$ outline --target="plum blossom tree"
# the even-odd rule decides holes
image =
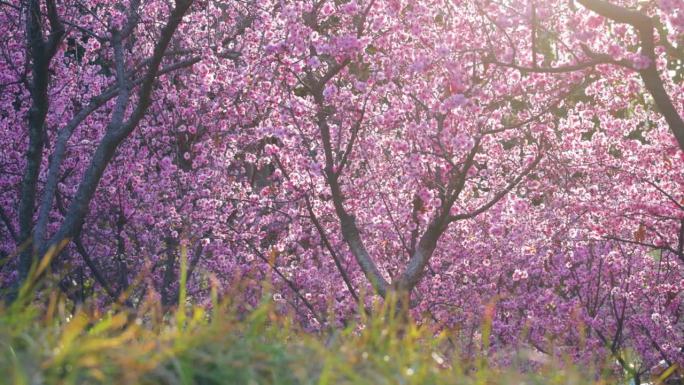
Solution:
[[[293,309],[304,326],[314,329],[346,322],[376,294],[405,293],[413,316],[461,331],[460,348],[474,354],[485,308],[493,309],[492,356],[526,345],[549,354],[569,354],[588,363],[607,358],[636,378],[660,360],[682,364],[684,274],[682,113],[681,8],[677,2],[637,3],[626,1],[479,1],[403,0],[236,2],[214,1],[64,2],[29,0],[0,3],[0,138],[7,144],[0,155],[0,232],[5,256],[31,241],[24,254],[2,265],[3,287],[22,279],[34,253],[69,238],[54,268],[64,276],[60,288],[77,300],[102,292],[110,302],[126,295],[131,305],[153,290],[166,307],[176,304],[180,244],[188,246],[190,298],[205,302],[212,281],[244,293],[246,308],[260,300],[264,279],[272,283],[276,302]],[[639,354],[640,362],[631,362],[630,350]]]
[[[74,2],[58,7],[53,1],[3,3],[3,17],[9,22],[3,24],[8,36],[3,47],[6,54],[3,69],[8,81],[4,84],[13,114],[4,116],[3,125],[8,136],[14,132],[8,127],[25,125],[23,115],[28,114],[28,150],[22,167],[18,151],[9,154],[6,175],[8,184],[13,176],[23,174],[17,214],[18,231],[8,213],[3,214],[4,222],[17,245],[23,248],[17,268],[20,282],[26,273],[32,256],[65,239],[75,238],[77,248],[85,255],[80,231],[103,174],[106,182],[112,181],[105,171],[122,143],[142,123],[146,126],[145,116],[152,105],[153,95],[159,81],[200,61],[204,53],[236,61],[239,56],[228,33],[222,37],[207,36],[200,40],[193,29],[183,25],[182,18],[188,14],[206,28],[213,27],[216,31],[238,33],[245,27],[233,23],[238,16],[242,25],[252,20],[227,6],[213,9],[213,15],[196,16],[206,5],[193,6],[193,1],[180,1],[173,5],[135,1],[115,7],[97,3],[85,4]],[[86,262],[105,289],[112,292],[90,259],[84,256]],[[25,136],[7,137],[8,142],[22,147]],[[13,20],[24,21],[27,28],[17,28]],[[44,161],[43,152],[51,150],[49,162]],[[20,48],[24,45],[30,48],[25,56]],[[123,217],[130,209],[121,207],[120,213]],[[120,217],[114,220],[121,226],[126,221]],[[109,183],[108,190],[116,187]]]
[[[519,70],[523,73],[536,73],[549,75],[548,79],[575,72],[596,71],[606,78],[612,86],[619,85],[624,81],[624,77],[641,79],[651,98],[643,102],[656,107],[682,150],[684,150],[684,122],[681,109],[681,64],[684,59],[684,51],[681,45],[682,21],[682,5],[672,1],[636,2],[631,1],[611,2],[603,0],[578,0],[579,6],[550,1],[521,1],[512,3],[496,2],[475,2],[490,34],[488,53],[490,63]],[[622,92],[634,93],[641,91],[639,86]],[[496,38],[503,35],[503,41]]]
[[[430,11],[418,6],[398,16],[397,26],[366,27],[380,24],[376,20],[399,12],[390,5],[384,12],[372,2],[365,7],[330,9],[313,7],[304,14],[304,27],[314,31],[295,34],[288,28],[290,42],[272,48],[279,62],[290,63],[292,102],[307,103],[311,115],[292,114],[296,120],[290,125],[297,130],[308,149],[310,173],[321,175],[330,189],[329,196],[344,240],[361,269],[378,293],[384,296],[390,288],[409,291],[418,283],[437,247],[437,242],[451,223],[472,218],[488,210],[521,182],[540,162],[546,146],[545,136],[551,128],[549,104],[517,112],[510,100],[531,90],[520,87],[473,83],[471,72],[483,71],[482,65],[466,46],[457,51],[440,46],[437,39],[392,35],[405,22],[424,23],[420,16]],[[384,233],[393,232],[394,246],[387,238],[381,251],[365,244],[360,225],[361,220],[384,228]],[[387,277],[379,268],[375,259],[383,255],[391,259],[406,260],[406,269],[397,269]],[[394,176],[399,182],[374,187],[374,191],[358,194],[379,175]],[[457,27],[438,22],[426,33],[442,34]],[[391,40],[403,38],[401,49],[411,55],[391,51]],[[286,154],[284,148],[279,160],[286,169],[296,154]],[[347,205],[360,209],[365,205],[368,217],[348,211]],[[501,116],[508,114],[509,122],[501,123]],[[349,179],[347,188],[342,182],[347,174]],[[345,24],[351,27],[349,31],[341,29]],[[426,46],[425,41],[432,41],[434,45]],[[351,23],[342,22],[351,16]]]

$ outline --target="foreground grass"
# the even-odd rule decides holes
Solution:
[[[569,365],[537,367],[534,371],[492,368],[485,359],[464,360],[446,352],[446,335],[437,335],[428,327],[394,317],[395,310],[386,306],[376,308],[372,317],[364,317],[355,325],[319,334],[304,333],[268,300],[244,315],[228,303],[219,305],[214,294],[214,310],[210,312],[200,307],[182,307],[170,314],[164,314],[155,300],[146,301],[135,310],[114,306],[104,311],[82,306],[69,310],[71,306],[57,291],[35,290],[35,284],[23,288],[18,300],[8,307],[0,308],[0,383],[23,385],[44,384],[281,384],[422,384],[502,385],[515,384],[602,384],[615,382],[602,379],[591,379]],[[185,293],[181,290],[180,303],[185,303]]]
[[[0,318],[0,376],[14,384],[344,384],[578,384],[603,383],[589,380],[572,369],[550,366],[528,373],[490,368],[484,359],[474,365],[455,358],[447,360],[442,352],[443,339],[411,323],[407,324],[396,320],[368,319],[365,328],[351,327],[322,336],[307,334],[296,329],[288,319],[277,314],[272,305],[265,303],[240,321],[225,308],[209,317],[200,308],[193,309],[185,321],[175,317],[142,319],[140,314],[122,310],[100,314],[79,310],[72,316],[66,315],[55,306],[39,312],[35,308],[20,313],[4,311]]]

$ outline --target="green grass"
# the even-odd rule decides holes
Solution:
[[[390,305],[377,305],[373,311],[374,316],[363,316],[358,322],[343,329],[331,330],[319,334],[305,333],[272,303],[265,300],[245,316],[235,311],[235,303],[218,303],[214,292],[214,306],[212,312],[196,306],[180,306],[173,314],[163,314],[156,300],[145,301],[135,310],[114,306],[103,311],[86,305],[74,308],[58,291],[50,291],[48,283],[37,284],[35,280],[42,271],[40,265],[31,272],[32,281],[23,288],[18,300],[11,306],[0,308],[0,382],[19,385],[48,384],[319,384],[381,385],[410,384],[516,385],[521,384],[603,384],[616,382],[608,379],[591,379],[571,365],[549,365],[537,368],[533,372],[492,367],[483,354],[477,359],[463,360],[450,349],[446,333],[437,334],[427,325],[420,326],[404,317],[394,317],[399,313]],[[181,303],[185,303],[186,293],[181,289]],[[485,322],[482,333],[488,335],[488,326]]]

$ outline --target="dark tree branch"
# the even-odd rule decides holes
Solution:
[[[67,144],[75,129],[90,115],[104,105],[111,99],[119,94],[119,81],[117,84],[109,88],[99,95],[95,97],[82,109],[58,132],[54,150],[51,156],[45,186],[41,198],[41,203],[35,228],[35,233],[34,237],[41,245],[45,240],[49,214],[52,207],[61,168],[66,152]],[[159,75],[163,75],[192,65],[200,61],[200,57],[196,56],[173,64],[166,67],[159,71]],[[131,80],[132,75],[127,73],[127,81],[132,83],[133,86],[141,85],[142,80],[141,78],[134,81]]]
[[[684,263],[684,254],[680,251],[669,246],[660,246],[650,243],[637,241],[635,240],[631,240],[613,236],[606,236],[603,238],[623,243],[636,245],[643,246],[651,248],[655,250],[661,250],[668,251],[674,254]],[[681,227],[680,229],[680,235],[684,233]],[[681,246],[681,240],[680,243]]]
[[[388,284],[380,272],[364,245],[360,235],[360,231],[356,225],[354,217],[347,213],[343,203],[344,199],[339,180],[339,176],[335,173],[333,163],[334,161],[330,139],[330,131],[324,111],[319,111],[318,116],[318,123],[323,142],[326,161],[325,174],[331,189],[333,202],[340,224],[343,236],[362,270],[371,283],[374,288],[380,295],[384,297],[387,291]]]
[[[56,3],[55,5],[55,0],[46,0],[47,15],[50,25],[51,30],[46,43],[46,57],[51,58],[56,54],[65,32],[65,30],[58,13]]]
[[[287,278],[274,263],[268,259],[265,255],[249,241],[247,239],[246,243],[253,251],[257,256],[261,260],[269,265],[272,269],[288,286],[295,294],[304,304],[314,317],[322,322],[326,322],[326,318],[318,314],[313,306],[300,292],[294,282]]]
[[[361,304],[355,289],[346,271],[343,267],[340,258],[330,242],[324,229],[314,211],[308,194],[305,198],[305,203],[311,219],[324,245],[330,254],[351,295],[357,304]],[[276,160],[285,177],[289,180],[291,178],[280,161],[276,156]]]
[[[31,238],[36,197],[37,183],[43,156],[45,133],[45,122],[49,107],[48,89],[49,85],[49,71],[50,63],[64,35],[64,29],[61,23],[53,0],[47,0],[48,18],[52,29],[47,41],[44,41],[40,0],[30,0],[27,9],[27,39],[31,64],[32,80],[29,86],[32,103],[28,112],[28,128],[29,144],[26,154],[26,167],[22,181],[18,212],[19,226],[19,235],[16,241],[19,245],[23,244]],[[28,247],[19,255],[18,277],[17,286],[26,278],[33,258],[34,247]]]
[[[589,69],[601,64],[611,64],[625,66],[632,68],[626,61],[617,61],[611,58],[605,57],[600,57],[592,60],[575,64],[571,64],[554,67],[526,67],[511,63],[506,63],[494,60],[485,61],[487,62],[501,67],[505,67],[515,69],[521,72],[558,74],[563,73],[574,72]]]
[[[18,237],[18,236],[10,218],[2,207],[1,205],[0,208],[0,217],[5,225],[8,231],[15,242],[17,241]]]
[[[658,109],[665,119],[678,142],[680,149],[684,152],[684,121],[678,112],[666,90],[656,66],[655,41],[655,27],[652,20],[645,14],[616,5],[603,0],[578,0],[578,2],[588,9],[600,15],[616,22],[631,25],[638,31],[641,45],[641,53],[650,59],[650,64],[645,68],[638,71],[646,87],[651,94]]]
[[[351,295],[357,304],[362,305],[354,287],[346,271],[343,267],[340,259],[329,240],[320,222],[314,212],[312,205],[308,196],[305,196],[305,202],[311,219],[324,245],[330,254],[348,289]]]
[[[473,218],[482,213],[488,210],[497,203],[526,177],[540,162],[543,156],[543,152],[541,150],[532,163],[502,190],[493,197],[490,201],[478,208],[468,213],[449,216],[449,221],[454,221]]]
[[[320,131],[325,155],[325,176],[331,190],[334,207],[339,220],[342,233],[344,239],[362,270],[377,293],[384,297],[389,285],[380,272],[377,266],[368,252],[361,238],[360,231],[355,222],[355,218],[347,212],[344,206],[344,198],[339,180],[339,174],[335,172],[335,157],[332,149],[330,129],[328,123],[328,110],[322,93],[326,82],[330,80],[350,62],[349,58],[344,61],[334,66],[317,82],[311,86],[318,109],[316,117],[316,123]]]
[[[120,144],[132,132],[144,115],[151,102],[151,94],[154,87],[154,83],[159,74],[159,68],[167,48],[183,17],[188,11],[194,0],[177,0],[175,8],[171,12],[168,19],[154,48],[154,52],[138,94],[138,103],[128,120],[124,121],[125,104],[123,102],[128,100],[128,92],[120,89],[116,107],[106,133],[96,150],[77,190],[76,194],[69,207],[63,223],[47,245],[55,244],[64,239],[73,237],[79,233],[90,204],[103,173]],[[124,107],[120,109],[119,100]]]
[[[472,166],[476,155],[480,149],[480,137],[475,142],[473,146],[460,169],[452,174],[447,187],[444,199],[434,218],[429,223],[425,231],[418,242],[415,251],[409,260],[406,268],[399,279],[396,286],[399,290],[410,292],[418,283],[424,274],[427,267],[437,245],[438,240],[448,227],[449,223],[449,213],[453,205],[463,189],[465,185],[468,171]]]
[[[93,260],[87,250],[83,244],[80,236],[78,236],[73,240],[77,250],[92,273],[94,278],[97,282],[113,300],[117,300],[118,296],[116,292],[111,288],[106,279],[102,274]]]

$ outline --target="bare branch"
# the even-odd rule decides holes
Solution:
[[[541,150],[532,163],[502,190],[498,193],[488,202],[475,210],[468,213],[449,216],[449,221],[453,222],[454,221],[473,218],[482,213],[488,210],[498,202],[525,178],[540,162],[543,156],[543,152]]]

